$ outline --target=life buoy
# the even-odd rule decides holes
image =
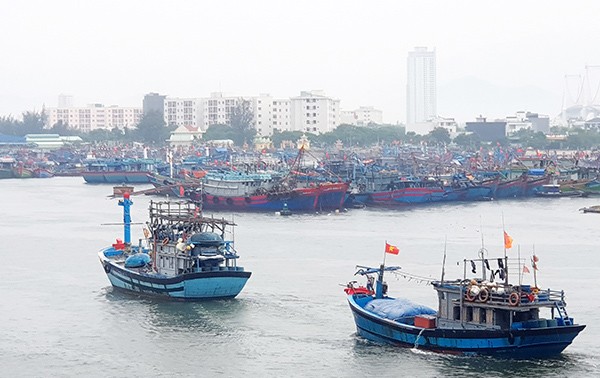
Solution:
[[[219,198],[216,196],[213,197],[213,202],[214,204],[218,204],[219,202]]]
[[[518,293],[516,292],[512,292],[514,293],[511,293],[508,300],[510,305],[512,306],[516,306],[518,305],[520,301],[520,297]]]
[[[169,238],[164,238],[162,242],[162,245],[165,246],[169,243]]]
[[[111,267],[110,263],[105,263],[104,266],[104,270],[107,274],[108,273],[111,271]]]
[[[490,294],[487,288],[482,288],[478,296],[479,301],[483,302],[484,303],[488,301],[490,297]]]
[[[468,286],[465,295],[465,299],[466,297],[467,301],[472,302],[476,299],[476,295],[472,292],[473,287],[472,286]]]
[[[233,201],[232,198],[228,198],[227,197],[226,202],[228,205],[233,205]]]

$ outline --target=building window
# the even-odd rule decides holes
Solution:
[[[313,113],[313,117],[316,117],[316,113]]]
[[[310,124],[310,120],[307,120],[306,123],[309,124]]]
[[[315,120],[314,119],[312,123],[315,124],[318,122]]]

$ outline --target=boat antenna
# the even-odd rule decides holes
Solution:
[[[383,268],[385,265],[385,263],[387,252],[385,247],[387,246],[387,240],[385,240],[384,250],[384,254],[382,266]]]
[[[533,271],[534,281],[534,287],[538,288],[537,283],[537,263],[535,260],[535,255],[536,257],[535,250],[535,243],[533,246],[533,256],[531,259]]]
[[[481,244],[481,248],[479,252],[479,255],[481,259],[482,275],[482,279],[486,281],[486,275],[485,256],[484,237],[482,221],[481,214],[480,217],[480,224]]]
[[[502,211],[502,218],[503,240],[503,244],[502,242],[504,252],[505,268],[505,285],[507,285],[508,287],[509,277],[508,260],[507,256],[507,252],[506,243],[504,242],[504,238],[506,234],[505,228],[504,215]]]
[[[517,248],[518,252],[518,262],[519,286],[523,285],[522,284],[522,277],[523,277],[521,265],[520,249],[520,245],[519,244]]]
[[[444,249],[443,260],[441,276],[441,283],[443,284],[445,273],[446,251],[447,253],[447,234],[445,237]]]

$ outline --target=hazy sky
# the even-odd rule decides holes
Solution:
[[[241,96],[267,93],[283,98],[297,95],[301,90],[322,89],[329,95],[342,99],[343,110],[369,104],[384,111],[384,120],[388,122],[405,121],[406,54],[416,46],[436,47],[438,86],[455,85],[465,78],[472,77],[503,87],[535,87],[552,93],[560,100],[539,111],[559,113],[565,74],[583,74],[585,65],[600,65],[600,1],[400,1],[250,1],[148,1],[95,1],[31,1],[3,1],[0,14],[0,115],[19,115],[22,111],[57,105],[57,94],[73,94],[75,106],[94,102],[127,106],[140,106],[144,93],[153,92],[182,97],[204,97],[217,90]],[[444,108],[443,99],[438,97],[438,108]]]

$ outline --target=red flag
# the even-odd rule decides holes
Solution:
[[[386,242],[385,247],[385,253],[387,253],[397,255],[399,254],[399,248],[393,245],[391,245]]]
[[[523,273],[530,273],[530,271],[526,265],[524,265],[523,268]]]
[[[513,240],[512,237],[509,236],[505,230],[504,232],[504,245],[505,249],[509,249],[512,248],[512,244]]]
[[[180,197],[184,197],[185,191],[184,192],[184,188],[185,187],[181,186],[180,185],[179,190]]]

